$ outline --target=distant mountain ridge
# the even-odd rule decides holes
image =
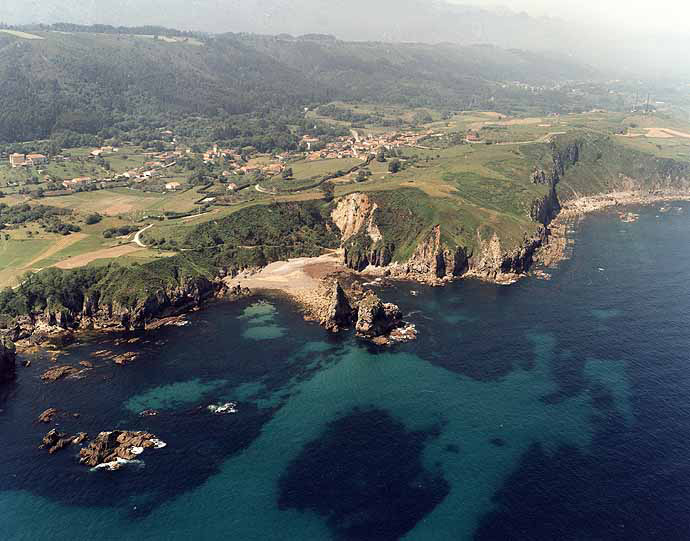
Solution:
[[[86,24],[98,23],[127,26],[154,25],[217,33],[243,32],[275,35],[285,33],[296,35],[315,33],[332,34],[343,40],[435,43],[446,42],[465,44],[488,43],[510,48],[546,49],[562,38],[566,24],[554,19],[532,18],[524,13],[483,9],[475,6],[453,4],[440,0],[334,0],[327,2],[300,0],[226,0],[222,2],[203,0],[149,0],[144,4],[137,0],[121,0],[114,2],[41,1],[25,2],[6,0],[6,5],[0,13],[0,19],[21,24],[71,21]]]
[[[505,82],[516,81],[531,85],[552,85],[559,81],[586,79],[597,75],[592,69],[569,60],[491,46],[396,44],[373,42],[346,42],[324,37],[300,38],[236,34],[197,37],[191,42],[142,36],[115,29],[96,28],[102,33],[86,32],[90,29],[73,27],[70,31],[34,31],[41,39],[27,39],[0,32],[0,143],[44,138],[60,128],[94,134],[111,124],[113,114],[148,116],[160,113],[212,115],[246,113],[339,100],[353,100],[455,109],[486,107],[499,110],[519,105],[536,106],[546,110],[571,106],[573,102],[569,95],[537,93]]]
[[[690,76],[690,69],[684,53],[690,46],[690,38],[674,36],[645,36],[626,31],[624,27],[594,28],[584,15],[572,21],[533,16],[504,9],[487,9],[440,0],[333,0],[327,1],[287,0],[121,0],[115,2],[101,0],[4,0],[0,9],[0,20],[12,24],[47,23],[70,21],[82,24],[98,23],[127,26],[160,26],[213,33],[241,32],[274,35],[330,34],[347,41],[413,42],[436,44],[446,42],[464,45],[487,43],[501,47],[562,54],[609,71],[612,79],[630,74],[655,77]]]

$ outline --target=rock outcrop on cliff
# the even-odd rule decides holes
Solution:
[[[519,246],[509,251],[504,251],[499,237],[495,233],[489,240],[479,240],[480,248],[470,261],[470,269],[468,274],[481,279],[504,284],[513,282],[528,271],[533,261],[533,257],[538,248],[542,245],[546,238],[547,230],[541,226],[533,237],[525,237]]]
[[[462,247],[451,248],[443,244],[441,227],[437,224],[423,241],[419,243],[412,256],[407,261],[391,271],[394,275],[400,275],[420,281],[434,284],[460,276],[467,271],[469,263],[467,251]]]
[[[14,378],[16,367],[16,354],[14,344],[10,341],[8,339],[0,338],[0,383],[6,382]]]

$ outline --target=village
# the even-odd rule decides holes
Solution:
[[[172,140],[169,148],[156,153],[133,149],[131,145],[121,148],[109,145],[86,150],[84,154],[74,156],[67,152],[50,156],[38,153],[13,153],[8,156],[8,164],[12,170],[31,169],[38,184],[46,183],[45,195],[57,196],[84,190],[111,187],[129,187],[146,191],[176,191],[190,187],[188,167],[183,169],[179,164],[193,162],[203,165],[208,177],[226,185],[228,192],[248,183],[278,177],[286,181],[293,180],[291,164],[310,163],[320,161],[354,159],[364,162],[382,151],[388,152],[402,147],[428,149],[422,142],[444,136],[429,130],[392,132],[362,135],[354,129],[349,136],[322,138],[305,135],[301,138],[298,150],[273,154],[245,153],[235,148],[222,148],[217,143],[201,152],[194,152],[190,147],[177,144],[172,131],[165,132]],[[94,173],[66,178],[56,178],[49,170],[49,165],[69,162],[92,163]],[[118,155],[128,158],[135,154],[140,159],[135,166],[123,168],[110,167],[110,160]],[[18,188],[27,183],[9,177],[5,187]],[[468,143],[477,137],[471,132],[467,137]],[[126,165],[131,165],[127,160],[119,160]]]

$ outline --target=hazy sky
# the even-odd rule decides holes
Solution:
[[[524,11],[533,16],[543,15],[557,17],[570,21],[584,23],[591,26],[597,23],[612,29],[655,32],[664,31],[676,34],[688,33],[687,25],[690,20],[690,0],[445,0],[453,3],[486,7],[505,7],[515,11]],[[105,5],[111,8],[120,3],[124,3],[145,6],[149,0],[138,0],[141,4],[128,0],[0,0],[0,21],[4,19],[10,22],[23,22],[50,19],[59,18],[60,13],[64,11],[71,13],[78,5],[91,17],[94,13],[98,13],[98,5]],[[226,6],[241,2],[249,6],[258,0],[190,0],[190,6]],[[333,0],[312,0],[316,4],[327,4]],[[157,0],[156,5],[165,5],[165,1]]]
[[[690,2],[686,0],[523,0],[449,0],[459,4],[470,4],[487,7],[504,6],[515,11],[525,11],[531,15],[542,15],[559,17],[569,20],[578,20],[589,23],[595,22],[638,31],[667,31],[677,34],[687,32],[690,19]]]

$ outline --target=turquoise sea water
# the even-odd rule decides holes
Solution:
[[[0,435],[5,459],[0,463],[0,539],[372,539],[690,539],[690,340],[688,329],[690,314],[690,218],[685,204],[682,211],[657,216],[656,208],[640,209],[640,222],[623,225],[613,213],[589,216],[578,229],[573,257],[554,271],[552,281],[528,279],[508,288],[467,281],[436,289],[400,283],[380,291],[386,299],[398,303],[421,333],[417,342],[381,349],[345,333],[334,337],[300,318],[291,305],[275,300],[217,305],[193,316],[191,326],[156,330],[135,346],[101,342],[74,346],[59,361],[75,363],[106,347],[125,352],[136,346],[141,359],[122,368],[100,360],[86,379],[43,384],[38,377],[50,361],[37,357],[29,368],[20,368],[17,382],[0,390]],[[47,407],[59,407],[58,428],[70,432],[122,428],[153,431],[169,445],[141,456],[145,464],[113,472],[91,472],[77,464],[75,448],[50,456],[36,447],[49,427],[33,421]],[[229,415],[211,415],[205,406],[233,400],[239,412]],[[137,415],[146,408],[160,411],[154,418]]]

